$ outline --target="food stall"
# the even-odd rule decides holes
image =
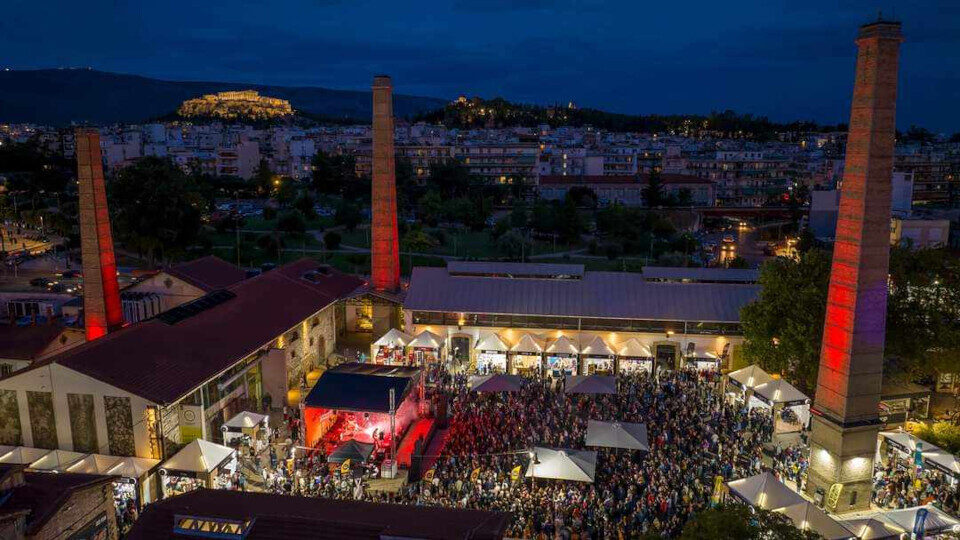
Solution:
[[[731,372],[726,376],[725,393],[728,398],[734,402],[743,402],[747,400],[752,396],[755,387],[772,381],[775,379],[759,366],[755,364]]]
[[[424,366],[430,363],[438,362],[442,357],[443,341],[442,337],[428,330],[424,330],[411,340],[408,346],[411,351],[414,366]]]
[[[545,352],[545,366],[547,375],[557,378],[578,374],[578,362],[579,348],[573,340],[565,335],[561,335],[556,339],[548,343]]]
[[[243,410],[221,426],[224,443],[229,446],[235,446],[242,442],[253,448],[257,452],[263,449],[269,439],[270,432],[268,416]]]
[[[616,353],[598,334],[591,339],[587,340],[587,344],[581,351],[581,355],[583,366],[583,374],[588,375],[614,375]]]
[[[507,373],[508,367],[508,356],[509,348],[505,341],[496,333],[489,333],[480,337],[475,347],[476,355],[476,373],[485,375],[488,374],[503,374]]]
[[[640,371],[645,371],[652,374],[654,367],[654,357],[650,349],[637,338],[630,338],[619,347],[618,353],[617,364],[618,373],[630,374]]]
[[[692,367],[699,371],[719,371],[720,367],[720,357],[714,352],[705,350],[702,346],[698,346],[693,342],[689,342],[684,352],[684,360],[687,366]]]
[[[230,477],[237,469],[237,453],[234,449],[200,439],[195,439],[162,464],[159,473],[161,477],[161,488],[163,497],[176,496],[200,488],[224,488],[230,481]]]
[[[544,345],[543,341],[537,337],[531,334],[525,333],[510,350],[510,361],[511,373],[514,374],[534,378],[539,378],[541,373]]]
[[[375,364],[392,365],[407,365],[409,361],[406,355],[406,347],[414,338],[410,335],[403,332],[394,327],[374,342],[372,346],[373,350],[372,355]]]
[[[759,406],[770,409],[774,420],[774,433],[785,433],[800,432],[806,429],[810,420],[810,398],[788,382],[782,379],[776,379],[756,386],[752,395],[748,401],[748,407],[752,408]]]

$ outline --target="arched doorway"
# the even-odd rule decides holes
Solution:
[[[670,369],[672,370],[679,369],[679,360],[680,356],[679,343],[667,340],[657,341],[653,343],[653,352],[655,359],[655,369]]]

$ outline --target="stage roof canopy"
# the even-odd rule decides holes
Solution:
[[[409,374],[395,375],[341,372],[333,370],[328,370],[322,374],[304,401],[305,406],[341,410],[386,413],[390,411],[389,393],[392,388],[395,392],[395,405],[399,407],[408,390],[414,383],[414,376]],[[408,369],[399,373],[408,373]]]

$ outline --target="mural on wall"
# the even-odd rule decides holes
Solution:
[[[100,450],[97,436],[93,394],[74,394],[68,393],[67,398],[73,450],[77,452],[96,453]]]
[[[54,449],[58,448],[58,442],[53,401],[51,392],[26,391],[27,403],[34,448]]]
[[[109,451],[110,455],[127,456],[135,456],[135,446],[133,428],[131,403],[129,397],[118,397],[104,396],[104,404],[106,419]]]
[[[18,446],[22,445],[22,429],[20,419],[20,415],[17,398],[17,392],[14,390],[0,390],[0,428],[0,445]]]

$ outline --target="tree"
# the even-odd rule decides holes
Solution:
[[[748,361],[757,363],[768,371],[786,375],[790,381],[808,392],[815,388],[826,305],[826,295],[830,270],[830,256],[821,250],[811,249],[796,259],[778,257],[764,264],[760,277],[761,290],[758,299],[741,309],[741,323],[745,339],[743,353]]]
[[[277,229],[281,232],[288,233],[301,234],[305,232],[306,228],[305,220],[303,214],[298,210],[294,209],[283,213],[279,217],[277,223]]]
[[[597,204],[597,195],[591,188],[584,186],[575,186],[570,188],[566,194],[565,198],[573,201],[573,205],[577,207],[595,208]]]
[[[518,199],[514,204],[509,215],[511,227],[521,229],[528,227],[528,210],[525,202]]]
[[[310,220],[316,218],[316,213],[314,209],[316,202],[313,197],[306,193],[302,193],[293,203],[293,207],[302,213],[305,219]]]
[[[692,191],[688,188],[682,188],[677,192],[676,203],[678,206],[687,207],[692,206],[693,200]]]
[[[434,190],[426,192],[419,200],[417,205],[421,221],[432,227],[435,227],[443,215],[444,205],[440,193]]]
[[[323,238],[325,246],[327,250],[334,250],[338,249],[341,243],[342,239],[341,235],[335,231],[330,231],[325,234]]]
[[[271,193],[274,187],[275,173],[270,169],[268,161],[262,157],[252,179],[258,195],[262,196]]]
[[[651,170],[648,179],[647,185],[641,190],[647,207],[654,208],[663,205],[666,201],[662,180],[658,171]]]
[[[750,264],[747,260],[740,256],[736,256],[727,263],[727,267],[733,269],[746,269],[750,268]]]
[[[680,538],[684,540],[696,540],[708,538],[714,540],[813,540],[821,537],[812,531],[803,531],[795,527],[789,519],[782,514],[760,509],[756,509],[742,504],[727,504],[695,513],[683,528]]]
[[[362,222],[363,218],[360,208],[358,205],[348,200],[341,200],[336,209],[334,218],[336,225],[343,225],[349,231],[353,231]]]
[[[202,214],[212,203],[204,197],[202,188],[170,160],[156,157],[145,157],[126,167],[118,170],[108,187],[114,230],[118,237],[128,248],[133,249],[146,256],[152,265],[158,259],[167,260],[181,255],[198,240]]]
[[[334,195],[343,195],[350,185],[356,181],[356,162],[354,157],[350,155],[336,155],[327,153],[323,151],[318,151],[312,160],[313,172],[311,184],[314,190],[319,193]]]
[[[513,260],[520,260],[525,250],[528,250],[527,242],[522,234],[514,230],[510,230],[501,236],[497,241],[497,248],[501,255]]]

